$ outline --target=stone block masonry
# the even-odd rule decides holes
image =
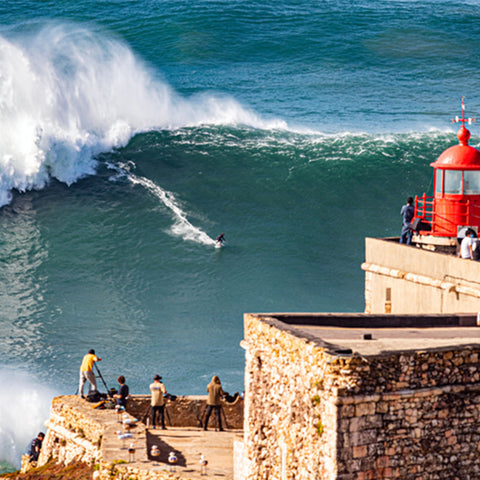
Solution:
[[[101,446],[108,423],[114,423],[115,419],[105,411],[92,409],[90,404],[76,396],[60,396],[54,398],[52,402],[49,421],[47,423],[48,432],[42,446],[39,464],[46,463],[49,457],[55,457],[59,463],[69,464],[73,461],[78,461],[86,463],[98,462],[101,457]]]
[[[334,344],[327,336],[340,338],[348,328],[348,322],[355,322],[354,315],[319,315],[321,327],[314,329],[315,315],[310,316],[308,328],[302,328],[286,316],[245,314],[245,318],[246,382],[244,445],[249,480],[363,480],[386,479],[419,480],[471,480],[480,478],[480,328],[420,329],[416,337],[407,329],[397,326],[389,348],[371,349],[375,341],[368,343],[365,351],[347,348],[348,340]],[[412,338],[409,349],[397,348],[397,344],[408,331]],[[336,321],[343,324],[341,330],[335,327]],[[427,336],[432,329],[435,335],[431,339]],[[371,323],[379,322],[372,314]],[[362,323],[366,316],[359,314]]]
[[[190,395],[188,396],[178,396],[175,401],[167,401],[166,407],[167,425],[178,427],[201,427],[204,418],[206,407],[206,397],[202,395]],[[222,406],[229,429],[243,429],[243,400],[239,398],[233,403],[223,403]],[[136,395],[129,401],[128,410],[132,415],[146,423],[148,422],[150,403],[150,395]],[[212,419],[210,424],[213,425]]]

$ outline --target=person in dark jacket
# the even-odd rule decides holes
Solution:
[[[412,238],[413,232],[410,226],[412,220],[414,216],[415,209],[413,205],[413,197],[408,197],[406,205],[403,206],[400,213],[403,218],[401,234],[400,239],[400,243],[405,243],[410,246]]]
[[[116,405],[122,406],[122,407],[126,408],[128,396],[129,396],[129,388],[125,383],[125,377],[122,375],[120,375],[117,380],[120,386],[116,394],[113,395],[116,401]]]
[[[39,432],[37,436],[32,441],[29,448],[28,455],[30,455],[30,459],[29,462],[37,462],[45,435],[43,432]]]
[[[218,426],[220,431],[223,431],[222,425],[221,414],[221,398],[227,394],[223,391],[219,377],[216,375],[214,375],[210,383],[208,384],[207,389],[208,394],[206,415],[205,420],[204,426],[204,430],[207,430],[209,418],[213,410],[215,410],[217,421]]]

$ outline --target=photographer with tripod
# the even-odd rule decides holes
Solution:
[[[97,391],[96,376],[93,369],[95,362],[101,361],[101,358],[95,355],[95,349],[90,349],[88,353],[83,358],[82,363],[80,369],[80,373],[78,393],[84,399],[83,391],[86,380],[89,382],[88,394],[92,391]]]
[[[207,387],[208,396],[206,413],[204,425],[204,430],[207,430],[209,418],[213,410],[215,410],[217,424],[219,431],[223,431],[221,415],[222,411],[221,398],[227,395],[227,393],[223,391],[219,377],[215,374]]]

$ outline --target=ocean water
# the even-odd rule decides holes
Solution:
[[[363,274],[364,237],[399,235],[400,209],[407,196],[432,191],[432,168],[428,165],[457,140],[450,119],[460,113],[461,97],[466,96],[467,116],[480,113],[480,3],[476,1],[324,1],[280,0],[271,4],[256,1],[50,0],[6,0],[0,3],[0,198],[0,469],[15,469],[27,444],[45,425],[52,395],[76,393],[80,360],[91,347],[103,358],[98,366],[109,388],[116,385],[117,375],[124,374],[133,393],[146,393],[153,374],[161,374],[170,393],[201,394],[213,374],[218,374],[228,392],[243,391],[243,313],[286,311],[364,311]],[[225,231],[226,248],[214,249],[214,238]],[[472,146],[480,143],[477,126],[472,125]]]

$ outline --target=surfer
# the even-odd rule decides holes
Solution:
[[[225,241],[225,235],[223,232],[222,234],[217,236],[216,240],[216,244],[220,246],[223,246]]]

